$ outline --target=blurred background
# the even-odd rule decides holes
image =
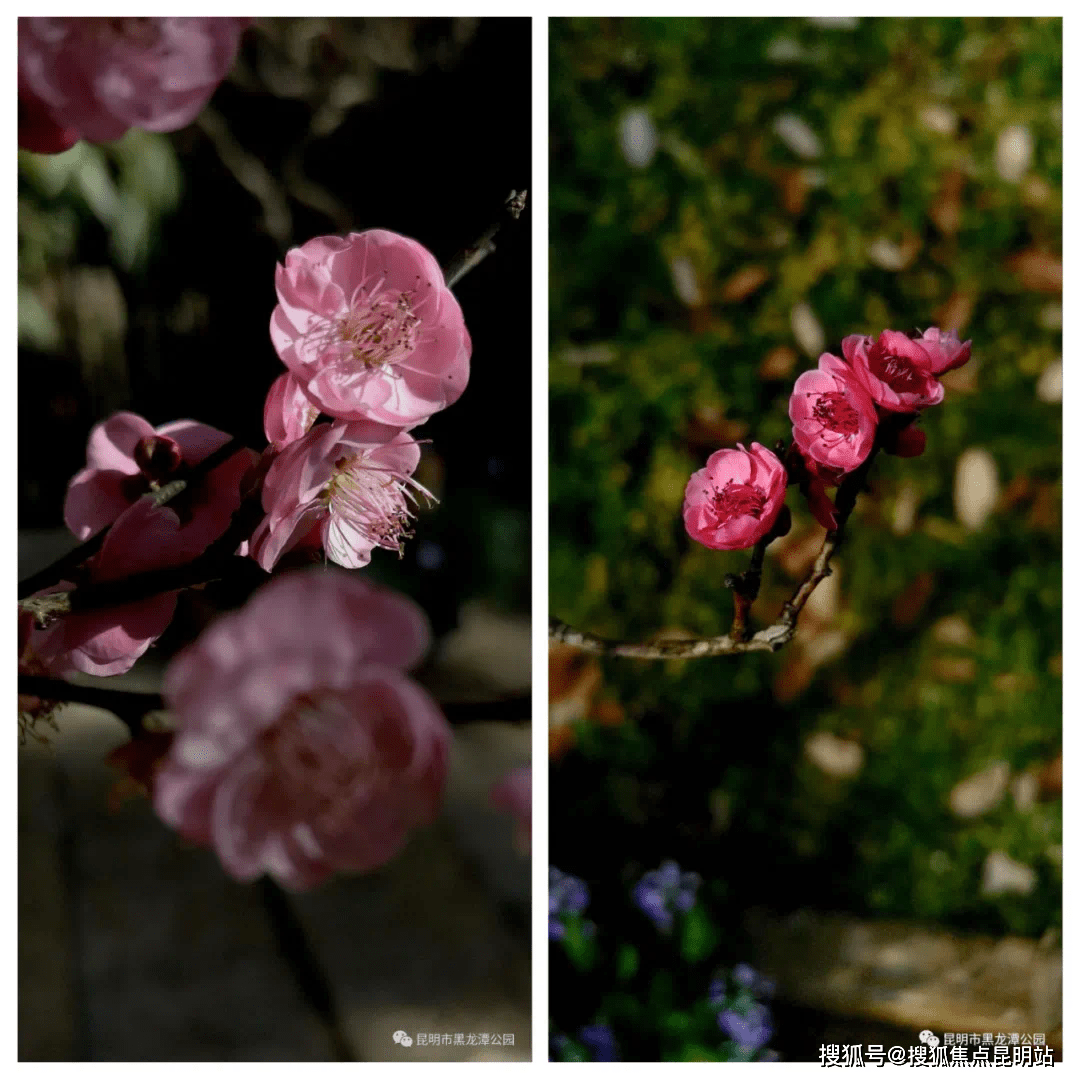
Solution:
[[[530,24],[528,19],[290,19],[257,19],[228,78],[193,125],[167,136],[138,131],[104,147],[81,143],[59,156],[19,153],[19,474],[20,579],[74,545],[61,516],[67,482],[84,463],[89,429],[118,409],[131,409],[156,424],[191,416],[263,449],[262,400],[282,366],[269,340],[276,261],[314,236],[379,227],[415,237],[445,263],[498,219],[507,195],[530,186]],[[529,1057],[528,860],[511,850],[512,824],[487,808],[487,788],[505,769],[529,760],[527,722],[471,725],[459,735],[446,815],[385,870],[298,898],[230,883],[211,854],[184,848],[139,800],[109,812],[106,797],[116,777],[101,760],[126,734],[110,714],[74,706],[61,710],[50,747],[27,746],[20,757],[20,1058],[56,1060],[218,1060],[525,1059]],[[422,680],[442,700],[477,700],[529,691],[530,210],[522,218],[456,289],[473,342],[472,380],[460,401],[415,432],[428,442],[417,477],[440,501],[420,514],[402,560],[380,551],[366,573],[414,596],[430,615],[439,644]],[[193,630],[183,612],[137,668],[107,684],[156,691],[163,663]],[[416,1031],[477,1037],[463,1044],[418,1046]],[[391,1041],[396,1028],[413,1033],[411,1050]]]
[[[693,1047],[675,1012],[704,997],[712,970],[746,960],[777,981],[774,1048],[787,1060],[816,1060],[821,1043],[916,1043],[918,1030],[1042,1034],[1060,1044],[1061,819],[1062,56],[1060,19],[747,19],[567,19],[551,20],[551,614],[578,628],[617,638],[725,633],[733,612],[723,575],[746,568],[748,554],[709,551],[687,539],[680,514],[685,482],[718,447],[791,438],[787,403],[794,379],[849,335],[942,326],[974,341],[972,362],[945,377],[945,403],[924,414],[925,455],[877,460],[833,570],[803,611],[795,641],[780,653],[666,663],[592,659],[563,647],[551,650],[551,863],[587,881],[599,957],[648,929],[628,897],[636,880],[668,857],[705,878],[698,901],[716,932],[708,949],[653,951],[655,976],[552,949],[552,1032],[609,1023],[626,1059],[718,1055],[719,1031]],[[793,530],[768,549],[755,624],[771,623],[815,557],[824,533],[792,490]],[[643,1006],[661,977],[681,988],[668,1016]]]

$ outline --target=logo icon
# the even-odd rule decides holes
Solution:
[[[939,1045],[940,1040],[930,1029],[925,1029],[919,1033],[919,1040],[933,1050]]]
[[[405,1047],[409,1047],[413,1044],[413,1040],[404,1030],[399,1030],[394,1032],[392,1037],[394,1042],[400,1044]]]

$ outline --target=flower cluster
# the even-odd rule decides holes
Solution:
[[[760,443],[716,451],[687,484],[683,512],[688,535],[710,548],[728,550],[748,548],[775,535],[791,468],[797,470],[812,513],[828,530],[837,528],[836,506],[824,491],[864,464],[877,448],[906,458],[923,453],[926,433],[912,425],[922,410],[943,401],[944,388],[938,377],[968,362],[971,354],[971,341],[961,343],[956,335],[932,327],[916,338],[886,329],[876,339],[852,334],[842,340],[842,358],[826,352],[820,356],[817,368],[799,375],[789,400],[789,414],[793,427],[793,445],[784,464]]]
[[[433,256],[416,241],[382,229],[340,237],[319,237],[288,253],[276,276],[278,303],[271,318],[270,337],[287,371],[271,386],[264,410],[265,431],[274,455],[263,488],[264,520],[252,539],[252,556],[269,571],[283,554],[299,546],[324,549],[328,557],[346,568],[366,565],[377,546],[401,552],[417,496],[431,496],[413,477],[421,452],[411,430],[458,399],[468,382],[471,342],[460,308]]]
[[[248,18],[198,17],[23,17],[18,20],[19,147],[41,153],[58,153],[80,140],[107,142],[120,138],[132,126],[159,133],[177,130],[194,121],[233,64],[241,34],[252,20]]]
[[[730,972],[730,982],[722,975],[716,976],[710,986],[708,997],[710,1005],[716,1009],[718,1027],[734,1043],[735,1060],[749,1060],[761,1051],[772,1038],[773,1028],[771,1010],[757,998],[771,998],[775,991],[775,984],[744,963],[739,963]],[[761,1060],[775,1059],[768,1051]]]
[[[676,914],[685,914],[693,909],[702,880],[699,874],[692,872],[682,872],[675,860],[665,860],[658,869],[645,873],[633,890],[633,899],[638,908],[664,933],[670,933],[673,927]]]

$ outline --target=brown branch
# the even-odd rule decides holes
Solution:
[[[63,578],[67,572],[76,568],[97,553],[112,526],[109,525],[53,563],[18,583],[18,599],[23,600],[35,592],[54,584]],[[190,487],[193,482],[202,477],[244,448],[237,439],[231,439],[187,471],[184,477],[165,484],[152,493],[155,507],[166,505]]]
[[[512,191],[504,203],[500,215],[474,243],[460,252],[443,267],[447,287],[452,288],[469,272],[495,250],[494,238],[503,227],[517,221],[526,205],[527,191]]]
[[[167,710],[168,706],[161,694],[114,689],[110,687],[81,685],[54,678],[20,673],[18,677],[18,693],[64,704],[74,702],[106,709],[115,713],[135,735],[143,729],[142,717],[150,712]],[[450,726],[459,727],[478,722],[519,722],[529,719],[531,712],[531,696],[522,694],[480,701],[456,701],[439,704]]]
[[[876,446],[862,465],[844,478],[837,491],[836,504],[837,527],[828,532],[813,565],[789,601],[785,603],[776,622],[746,638],[746,620],[753,598],[741,597],[736,589],[736,612],[731,631],[727,634],[709,638],[674,639],[641,643],[608,640],[590,633],[579,631],[554,618],[549,621],[549,641],[565,643],[590,653],[648,660],[672,660],[766,651],[775,653],[794,638],[798,617],[817,585],[831,574],[831,559],[842,542],[845,526],[877,451]],[[763,557],[766,538],[755,549],[747,575],[752,575],[756,560],[758,584],[760,580],[759,546]]]

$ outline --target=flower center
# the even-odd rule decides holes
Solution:
[[[874,353],[872,351],[869,361],[870,370],[876,377],[898,393],[920,391],[924,386],[925,378],[922,372],[906,358]]]
[[[434,497],[411,477],[374,461],[365,452],[351,457],[344,457],[335,462],[335,472],[321,497],[331,514],[340,516],[376,545],[403,555],[405,541],[413,536],[408,526],[413,515],[409,505],[416,502],[416,491],[431,501]]]
[[[412,354],[417,345],[421,320],[414,312],[408,294],[388,290],[338,319],[335,328],[338,341],[347,348],[348,358],[370,369],[379,366],[391,368],[405,360]]]
[[[277,724],[261,735],[261,748],[290,807],[298,816],[325,829],[332,829],[340,816],[347,813],[350,796],[359,789],[378,783],[383,763],[373,739],[356,721],[348,703],[340,693],[317,692],[295,696]]]
[[[819,395],[813,407],[813,416],[827,429],[845,435],[857,434],[859,428],[859,418],[857,410],[852,406],[843,392],[837,391],[829,391]]]
[[[760,518],[766,504],[766,495],[761,489],[754,485],[739,483],[729,480],[722,490],[715,493],[714,500],[714,508],[719,526],[725,524],[731,519],[749,515],[756,519]]]

